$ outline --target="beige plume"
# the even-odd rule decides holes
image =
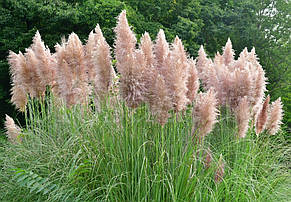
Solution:
[[[282,123],[283,115],[283,105],[281,101],[281,100],[280,96],[276,101],[272,102],[271,107],[270,114],[269,112],[266,128],[271,135],[272,135],[276,134],[279,130]]]
[[[20,135],[21,131],[20,127],[16,125],[13,119],[6,114],[5,127],[7,136],[9,141],[14,144],[22,142],[21,141]]]

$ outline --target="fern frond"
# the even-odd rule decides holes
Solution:
[[[30,193],[40,193],[44,195],[49,193],[53,191],[58,189],[58,185],[55,184],[51,182],[48,178],[44,178],[31,171],[24,170],[19,168],[18,168],[14,170],[15,172],[15,176],[11,179],[16,182],[19,186],[24,187],[30,190]]]

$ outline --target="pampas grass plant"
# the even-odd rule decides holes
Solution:
[[[88,42],[84,46],[75,32],[60,44],[56,44],[56,53],[52,55],[44,45],[38,31],[33,40],[33,45],[27,49],[25,54],[10,52],[9,61],[12,80],[12,101],[17,108],[25,112],[26,123],[20,129],[8,115],[5,122],[8,138],[13,144],[1,145],[0,201],[31,201],[259,201],[278,200],[285,192],[281,187],[287,184],[286,180],[290,175],[282,162],[290,148],[286,148],[285,137],[279,130],[283,114],[281,100],[277,100],[271,104],[264,132],[257,136],[255,129],[249,127],[250,120],[255,118],[258,122],[255,128],[261,132],[264,128],[269,97],[263,102],[266,79],[254,51],[249,52],[245,49],[236,61],[230,40],[227,41],[223,54],[217,54],[214,60],[208,59],[202,46],[199,51],[199,58],[195,60],[189,57],[178,36],[170,46],[161,29],[154,43],[147,32],[143,35],[139,44],[126,18],[124,10],[117,18],[115,52],[117,76],[112,66],[110,49],[98,25],[89,35]],[[207,91],[198,93],[199,84],[198,77]]]

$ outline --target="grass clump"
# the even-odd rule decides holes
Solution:
[[[2,145],[1,161],[0,188],[2,201],[93,201],[258,201],[279,200],[288,184],[287,180],[290,175],[283,163],[288,162],[286,137],[281,133],[271,137],[279,131],[283,115],[282,104],[280,97],[269,105],[269,97],[265,99],[266,79],[263,68],[259,63],[254,49],[250,52],[245,48],[236,61],[230,39],[226,44],[222,55],[218,54],[213,60],[208,58],[202,46],[197,61],[189,57],[178,36],[170,45],[166,40],[163,30],[159,31],[156,41],[152,42],[148,33],[143,34],[139,44],[126,19],[126,10],[119,15],[115,30],[116,36],[114,55],[115,61],[113,67],[111,50],[98,25],[89,35],[87,43],[83,44],[75,33],[55,46],[56,51],[53,55],[44,44],[38,31],[33,39],[33,44],[23,53],[17,54],[11,51],[8,58],[12,80],[12,101],[19,110],[25,113],[25,126],[21,128],[7,114],[5,124],[8,139],[11,144]],[[198,92],[200,79],[206,92]]]
[[[234,118],[226,112],[222,112],[219,117],[219,121],[214,129],[204,140],[203,144],[193,144],[192,129],[192,117],[190,108],[186,110],[183,116],[172,116],[164,126],[152,121],[149,109],[145,104],[133,110],[122,103],[115,107],[104,104],[100,112],[93,111],[91,106],[85,107],[78,105],[68,108],[62,105],[57,107],[51,98],[45,103],[39,103],[35,101],[30,101],[28,107],[30,113],[27,113],[27,124],[22,130],[21,134],[22,142],[17,144],[2,144],[0,181],[1,201],[57,201],[208,201],[263,201],[284,200],[290,174],[287,170],[289,166],[284,164],[288,159],[287,153],[291,151],[287,147],[284,133],[279,133],[275,137],[263,132],[258,138],[253,129],[249,129],[246,138],[236,138],[237,125]],[[220,160],[225,165],[220,181],[215,180]],[[207,166],[206,153],[208,149],[211,153],[211,160]]]

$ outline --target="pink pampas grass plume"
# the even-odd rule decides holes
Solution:
[[[198,72],[199,79],[201,79],[203,86],[206,90],[212,87],[216,90],[219,105],[228,105],[234,113],[238,107],[241,100],[245,97],[247,97],[251,111],[252,118],[257,117],[258,111],[261,107],[266,89],[266,80],[265,73],[262,67],[259,63],[254,48],[249,54],[246,48],[242,51],[238,60],[234,60],[234,50],[233,52],[231,41],[228,39],[222,56],[218,53],[214,59],[214,62],[208,59],[202,45],[198,53],[199,55],[196,65]]]
[[[27,94],[24,88],[20,86],[13,86],[12,89],[12,94],[11,101],[16,107],[18,109],[22,112],[24,112],[26,108],[26,105],[28,101],[27,98]]]
[[[251,52],[249,53],[248,54],[246,59],[251,65],[249,66],[249,70],[251,73],[253,82],[253,90],[252,94],[253,99],[252,106],[263,103],[263,99],[265,94],[266,89],[267,79],[265,76],[265,73],[263,69],[258,60],[257,56],[255,52],[255,48],[252,48]]]
[[[14,144],[19,143],[21,143],[21,140],[19,136],[21,132],[21,130],[15,123],[13,119],[6,114],[6,119],[4,124],[5,126],[7,136],[9,141]]]
[[[167,121],[169,117],[170,116],[169,111],[172,107],[172,103],[170,97],[169,98],[169,93],[163,77],[160,74],[156,73],[155,80],[154,78],[153,83],[150,87],[150,97],[149,102],[151,111],[157,118],[158,122],[162,125],[164,125]]]
[[[96,72],[93,66],[92,58],[93,50],[94,49],[96,45],[98,40],[97,38],[97,34],[92,31],[91,31],[88,38],[87,42],[85,46],[85,55],[87,63],[88,73],[88,78],[90,82],[92,82],[96,75]],[[98,23],[96,27],[99,26]]]
[[[214,64],[216,64],[220,65],[224,64],[224,57],[218,52],[217,52],[214,59]]]
[[[227,66],[231,64],[234,60],[234,56],[235,54],[233,49],[232,48],[232,44],[230,38],[228,38],[226,45],[225,44],[223,55],[222,55],[224,59],[224,64]]]
[[[27,103],[27,93],[32,97],[39,97],[43,96],[46,90],[46,85],[53,85],[54,79],[54,70],[55,62],[49,51],[49,49],[45,47],[41,39],[39,32],[36,33],[33,39],[33,43],[30,48],[26,49],[26,53],[24,55],[20,52],[16,54],[10,51],[8,59],[10,66],[10,70],[12,77],[12,97],[11,101],[16,105],[16,107],[22,111],[24,111]]]
[[[144,56],[146,67],[144,73],[144,80],[146,88],[146,101],[149,103],[151,112],[156,118],[161,125],[163,125],[167,122],[169,115],[168,111],[172,108],[172,104],[166,84],[163,76],[159,74],[158,68],[155,68],[157,63],[156,64],[156,59],[153,50],[153,44],[147,31],[141,38],[141,42],[139,47]]]
[[[207,63],[208,63],[207,54],[206,54],[203,46],[201,45],[199,50],[198,53],[197,65],[196,63],[197,67],[198,69],[199,67],[199,71],[203,71],[202,70]]]
[[[175,111],[177,112],[181,111],[185,109],[186,105],[189,101],[187,97],[187,85],[189,66],[187,56],[181,41],[177,36],[175,40],[176,42],[172,45],[172,49],[166,58],[163,65],[160,71],[165,80],[169,90],[169,94],[172,100],[173,106]]]
[[[142,51],[138,50],[132,55],[131,59],[132,58],[128,64],[130,65],[128,70],[129,70],[125,75],[121,75],[120,82],[120,92],[122,97],[126,102],[129,107],[134,108],[138,107],[142,102],[146,101],[147,97],[147,93],[148,91],[146,86],[147,80],[145,79],[146,69],[146,61]]]
[[[65,99],[67,105],[69,106],[80,103],[81,104],[86,104],[88,100],[88,96],[90,93],[90,88],[88,82],[88,78],[86,62],[84,48],[81,41],[75,33],[72,33],[69,37],[67,42],[63,41],[62,45],[56,45],[57,73],[56,83],[57,83],[56,87],[56,91],[59,96]]]
[[[73,33],[71,34],[70,34],[67,42],[65,47],[64,58],[67,63],[70,67],[72,73],[74,77],[78,77],[78,78],[82,84],[86,84],[88,81],[87,68],[85,59],[85,55],[84,48],[77,34]]]
[[[163,30],[161,29],[158,34],[156,39],[154,49],[154,53],[156,57],[157,63],[157,69],[161,68],[164,63],[165,60],[168,55],[170,50],[169,49],[169,45],[167,41],[166,40],[165,35]]]
[[[135,50],[136,42],[136,38],[134,34],[130,28],[126,17],[126,12],[124,9],[118,17],[118,21],[117,25],[114,30],[116,34],[115,48],[115,52],[117,63],[116,62],[118,72],[122,75],[124,75],[128,73],[128,68],[130,68],[126,66],[126,64],[131,62],[133,54]]]
[[[215,183],[219,183],[223,180],[224,172],[224,166],[225,168],[224,162],[222,156],[222,155],[221,153],[218,163],[217,168],[215,172],[215,176],[214,177]]]
[[[187,97],[187,85],[189,66],[186,52],[183,45],[181,40],[177,37],[175,39],[175,43],[173,44],[173,48],[171,57],[172,63],[172,83],[174,91],[173,92],[174,96],[173,97],[174,108],[176,112],[184,110],[186,106],[189,101]]]
[[[31,97],[40,97],[44,95],[46,88],[46,86],[42,83],[42,79],[38,74],[37,70],[39,67],[38,60],[36,56],[34,51],[30,48],[29,48],[27,49],[26,50],[25,56],[26,58],[26,65],[23,69],[24,82],[25,82],[28,88],[28,93],[29,93]]]
[[[269,112],[266,128],[271,135],[272,135],[276,134],[279,130],[282,123],[283,115],[283,105],[281,101],[281,100],[280,96],[276,101],[272,102],[271,107],[270,114]]]
[[[214,89],[212,88],[205,93],[199,93],[196,100],[192,115],[193,117],[193,129],[192,134],[197,136],[199,140],[200,143],[208,133],[210,133],[214,126],[214,125],[217,121],[218,110],[216,109],[217,101],[215,95]]]
[[[144,54],[145,56],[146,62],[148,67],[153,67],[155,64],[155,57],[153,51],[153,44],[151,40],[150,36],[146,31],[143,36],[141,38],[140,48]]]
[[[207,54],[206,54],[204,49],[202,45],[201,46],[198,52],[198,56],[196,66],[198,73],[199,78],[204,82],[207,80],[208,76],[208,72],[210,67],[212,63],[212,61],[211,60],[207,58]]]
[[[55,47],[56,51],[55,57],[56,57],[57,64],[56,73],[56,84],[54,88],[54,92],[55,92],[57,96],[62,97],[64,98],[67,91],[68,93],[72,87],[72,80],[73,80],[71,71],[65,59],[65,43],[64,41],[61,45],[57,44]]]
[[[256,134],[259,135],[265,128],[267,121],[268,116],[268,112],[269,106],[270,96],[268,95],[264,102],[264,103],[261,110],[260,111],[257,118],[256,123]]]
[[[187,94],[187,98],[188,98],[190,103],[192,103],[194,100],[197,94],[199,88],[199,84],[198,73],[196,67],[196,61],[192,60],[194,59],[190,59],[188,60],[189,64],[189,75],[187,85],[187,90],[188,88]]]
[[[93,55],[93,51],[96,50],[99,39],[100,40],[101,40],[103,44],[104,42],[107,44],[100,28],[99,24],[97,24],[93,32],[92,30],[89,35],[88,40],[85,46],[85,54],[87,65],[88,75],[90,83],[91,81],[92,83],[96,76],[97,75],[96,68],[94,68],[94,63],[92,59],[94,57]]]
[[[93,81],[94,86],[93,88],[95,93],[99,98],[103,99],[108,93],[109,89],[112,85],[113,81],[113,79],[115,76],[115,72],[112,66],[111,60],[111,56],[110,47],[107,43],[103,35],[99,26],[97,25],[95,29],[96,35],[97,36],[98,36],[97,42],[94,47],[92,51],[92,57],[91,59],[93,67],[95,74],[95,78],[94,76]]]
[[[23,74],[22,75],[23,82],[26,82],[28,91],[29,90],[32,97],[37,97],[40,93],[37,91],[44,91],[45,86],[52,84],[52,80],[54,77],[54,61],[52,57],[48,48],[45,48],[44,44],[41,40],[41,37],[38,31],[37,31],[33,39],[33,43],[30,48],[26,49],[26,52],[23,57],[22,53],[19,53],[19,60],[21,64],[22,68],[20,68],[19,74]]]
[[[115,51],[117,63],[116,62],[118,72],[121,74],[120,79],[120,89],[121,97],[125,100],[127,105],[133,108],[137,107],[140,103],[145,101],[146,97],[146,88],[145,83],[146,83],[144,75],[147,66],[146,57],[142,50],[136,50],[136,39],[128,24],[126,17],[126,11],[122,11],[118,18],[118,22],[115,28],[116,37],[115,46]]]
[[[249,98],[251,95],[252,89],[251,76],[250,72],[246,69],[242,70],[236,69],[234,71],[230,71],[226,70],[221,76],[222,77],[218,78],[219,81],[217,86],[212,85],[210,86],[214,86],[218,93],[218,99],[221,104],[230,106],[230,107],[234,112],[237,107],[238,107],[239,103],[243,97],[247,96]]]
[[[23,84],[22,68],[23,62],[26,66],[26,62],[24,56],[21,54],[17,54],[12,51],[9,51],[8,62],[10,66],[10,72],[12,79],[12,87],[11,92],[12,96],[11,101],[16,107],[18,109],[21,111],[25,111],[25,109],[27,102],[27,92],[26,87],[24,82]]]
[[[27,53],[26,52],[24,56],[20,51],[17,58],[18,62],[17,61],[18,66],[17,71],[18,76],[14,77],[17,78],[17,83],[23,87],[25,91],[25,93],[30,95],[32,97],[37,97],[38,95],[38,87],[40,87],[36,84],[39,84],[40,80],[37,75],[36,70],[37,65],[35,56],[32,50],[30,49],[26,49]]]
[[[41,36],[38,31],[37,31],[33,39],[33,43],[31,47],[34,53],[38,63],[38,67],[36,69],[37,75],[38,73],[39,78],[41,78],[40,85],[45,88],[45,87],[49,85],[51,86],[54,84],[55,76],[55,72],[56,62],[52,55],[51,54],[49,48],[45,47],[44,43],[41,38]]]
[[[244,97],[239,103],[239,104],[235,111],[235,114],[238,126],[238,137],[243,138],[245,137],[249,126],[250,115],[250,111],[249,104],[247,97]]]
[[[187,94],[188,90],[187,85],[189,74],[189,67],[190,65],[188,60],[187,55],[181,40],[177,36],[172,45],[171,51],[169,50],[169,46],[165,39],[164,33],[161,29],[157,37],[155,46],[154,51],[156,58],[157,62],[156,63],[156,68],[165,80],[166,85],[169,91],[169,95],[172,101],[174,109],[177,112],[181,111],[185,109],[186,105],[189,101]]]

